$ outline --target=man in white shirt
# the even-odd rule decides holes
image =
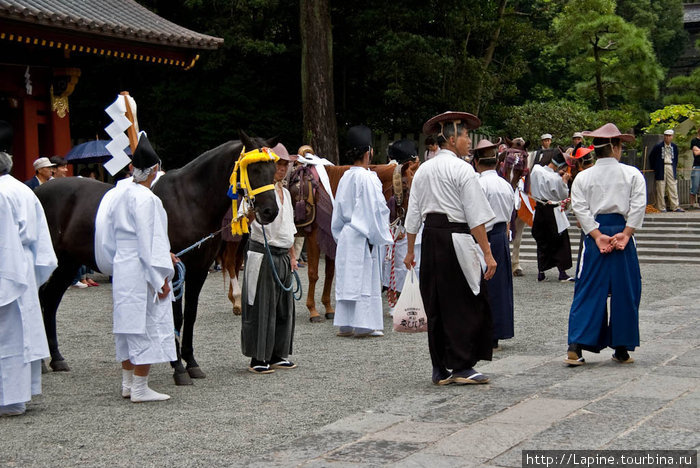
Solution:
[[[495,275],[487,284],[487,291],[490,302],[493,324],[493,349],[499,349],[499,340],[509,339],[514,336],[513,299],[513,276],[511,272],[511,261],[509,247],[509,225],[514,208],[515,196],[513,188],[507,181],[496,172],[498,142],[494,144],[487,140],[480,140],[474,152],[474,159],[477,171],[480,175],[479,182],[495,215],[494,219],[486,223],[485,227],[492,254],[497,263]]]
[[[291,196],[283,184],[290,162],[296,160],[297,156],[290,156],[283,144],[279,144],[271,150],[280,158],[276,161],[276,171],[274,177],[275,193],[279,211],[277,217],[269,224],[263,227],[257,220],[250,223],[250,237],[245,265],[245,273],[242,285],[242,311],[241,344],[243,354],[252,359],[248,371],[258,374],[267,374],[279,369],[292,369],[298,366],[287,359],[292,352],[295,310],[292,285],[294,284],[293,273],[298,267],[293,246],[296,232]],[[276,281],[265,248],[266,237],[274,266],[280,281],[290,291],[285,291]]]
[[[432,380],[435,385],[488,383],[488,377],[473,369],[479,360],[492,360],[492,322],[484,280],[492,279],[497,266],[488,242],[485,225],[495,217],[481,188],[477,175],[471,165],[460,159],[468,154],[471,143],[467,130],[479,128],[481,121],[473,115],[465,112],[446,112],[430,119],[423,125],[423,134],[436,134],[441,149],[434,157],[420,166],[413,179],[406,222],[408,248],[404,262],[408,268],[414,267],[414,247],[418,231],[424,222],[421,247],[420,289],[428,319],[428,340],[433,370]],[[482,252],[487,269],[482,276],[475,239]]]
[[[641,295],[641,277],[635,242],[631,238],[636,230],[642,226],[646,205],[646,193],[645,180],[639,170],[619,162],[622,150],[622,141],[634,141],[633,135],[622,134],[614,124],[609,123],[592,132],[584,132],[585,136],[593,138],[597,160],[593,167],[578,174],[572,185],[571,196],[573,210],[586,236],[569,317],[568,343],[569,347],[565,362],[572,366],[582,365],[585,361],[582,355],[582,349],[598,353],[607,346],[615,349],[612,359],[620,363],[630,363],[634,361],[629,355],[639,344],[638,312]],[[607,302],[610,294],[610,315],[607,317]]]
[[[565,282],[574,281],[565,271],[572,267],[570,240],[567,230],[568,224],[561,202],[568,198],[569,191],[567,184],[571,178],[570,174],[565,171],[566,165],[565,157],[559,149],[551,149],[546,152],[544,157],[550,161],[545,167],[535,163],[532,169],[531,176],[531,195],[537,201],[532,228],[532,233],[537,245],[538,281],[545,281],[545,271],[557,266],[559,273],[559,282]],[[552,157],[546,153],[553,153]]]

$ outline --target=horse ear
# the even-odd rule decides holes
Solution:
[[[512,140],[507,137],[505,137],[505,142],[506,144],[509,148],[512,147]]]
[[[278,144],[279,142],[279,136],[275,136],[265,140],[266,147],[272,148]]]
[[[247,135],[242,129],[239,129],[239,133],[240,139],[243,144],[248,151],[255,149],[259,149],[259,147],[252,138]]]

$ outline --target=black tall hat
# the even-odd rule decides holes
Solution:
[[[560,167],[566,164],[566,161],[565,156],[561,150],[562,149],[557,150],[552,157],[551,163],[552,163],[558,167]]]
[[[351,127],[348,131],[347,140],[349,149],[365,149],[366,152],[372,145],[372,132],[367,126],[361,125]]]
[[[11,125],[6,121],[0,119],[0,151],[11,153],[12,142],[13,136],[13,130]]]
[[[150,143],[145,133],[146,132],[141,132],[138,144],[134,152],[132,159],[132,163],[135,168],[142,169],[146,169],[160,163],[160,159]]]
[[[403,163],[416,157],[418,153],[417,145],[412,140],[406,139],[402,139],[394,142],[388,147],[388,154],[391,159],[395,159],[399,163]]]

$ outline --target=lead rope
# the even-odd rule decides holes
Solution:
[[[182,296],[184,289],[184,285],[186,269],[184,262],[180,261],[174,264],[177,274],[177,278],[172,281],[172,290],[175,300],[179,300]],[[205,242],[213,238],[229,226],[225,226],[218,230],[209,234],[193,244],[174,255],[178,258],[192,250],[201,246]]]
[[[396,287],[395,262],[395,242],[401,227],[400,218],[397,218],[394,222],[390,224],[390,234],[391,232],[393,242],[391,246],[390,261],[391,266],[390,271],[389,285],[387,295],[388,305],[393,308],[396,305],[398,298]]]
[[[293,292],[293,296],[295,300],[300,300],[303,294],[301,284],[300,278],[297,271],[292,270],[293,276],[290,282],[290,286],[285,286],[280,279],[276,268],[274,264],[265,231],[264,225],[261,225],[264,239],[264,243],[267,255],[276,283],[286,292],[292,291],[292,286],[294,281],[296,280],[296,288]]]

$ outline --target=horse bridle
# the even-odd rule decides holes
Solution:
[[[248,225],[248,221],[246,215],[248,206],[254,208],[255,204],[255,196],[274,189],[274,184],[270,184],[254,188],[251,187],[247,169],[248,165],[260,162],[277,162],[280,158],[269,148],[265,147],[246,152],[244,146],[230,177],[230,185],[228,195],[232,200],[232,211],[234,218],[231,224],[231,230],[233,235],[241,235],[249,232]],[[243,192],[243,199],[239,211],[238,200],[238,192]]]

